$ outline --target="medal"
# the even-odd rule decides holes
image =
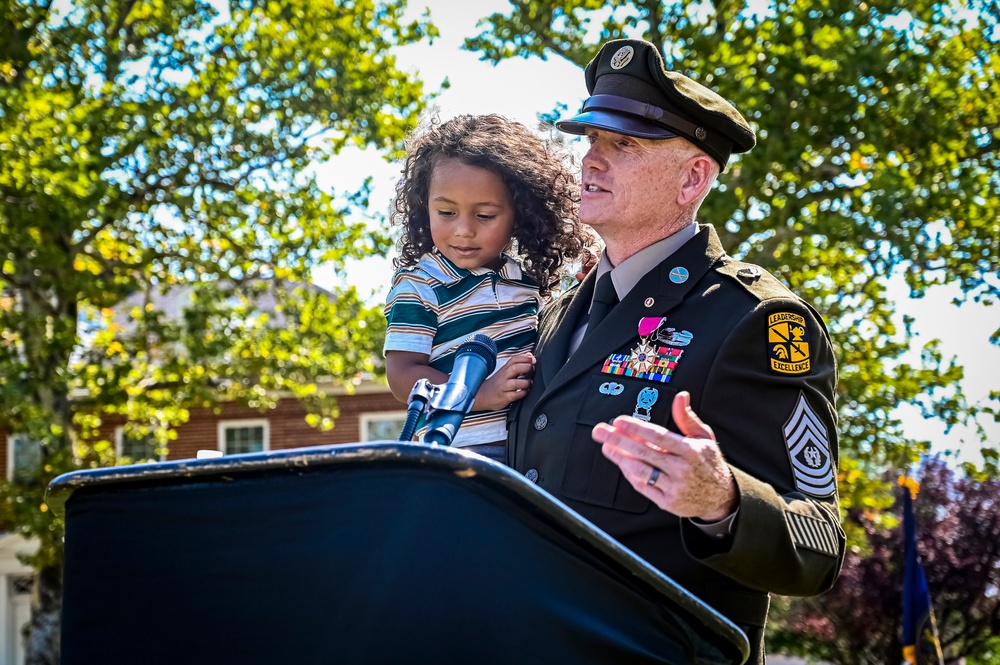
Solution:
[[[627,354],[611,354],[602,367],[602,373],[631,377],[663,383],[668,383],[683,352],[680,349],[657,345],[660,338],[665,332],[669,340],[664,343],[682,346],[690,342],[691,334],[683,330],[679,335],[672,327],[660,332],[666,317],[643,317],[638,323],[639,343]]]

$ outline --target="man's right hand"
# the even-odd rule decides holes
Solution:
[[[675,396],[672,406],[672,417],[681,433],[674,433],[659,425],[627,416],[619,416],[610,424],[600,423],[593,428],[593,438],[602,445],[602,453],[618,466],[634,488],[664,510],[680,517],[695,517],[707,522],[716,522],[732,514],[738,505],[739,497],[734,477],[720,450],[713,431],[690,409],[690,394],[683,390]]]

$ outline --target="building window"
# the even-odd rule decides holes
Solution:
[[[116,457],[119,462],[133,464],[161,461],[164,456],[160,453],[154,433],[126,435],[124,426],[118,426],[115,431]]]
[[[218,426],[219,448],[225,455],[269,451],[269,425],[267,420],[231,420],[229,421],[220,421]]]
[[[406,411],[366,413],[360,416],[360,434],[362,442],[386,440],[397,441],[405,423]]]
[[[12,482],[19,483],[28,482],[35,478],[41,469],[42,459],[41,443],[32,440],[25,435],[10,435],[8,439],[8,477]]]
[[[33,577],[30,575],[8,575],[9,587],[9,591],[10,595],[26,595],[31,593],[33,584]]]
[[[33,578],[29,575],[6,575],[6,588],[0,588],[0,599],[5,605],[0,611],[0,662],[18,665],[25,663],[24,655],[25,629],[30,622],[31,614],[30,602]]]

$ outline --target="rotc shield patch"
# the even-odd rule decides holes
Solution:
[[[800,374],[810,371],[810,356],[808,331],[804,317],[795,313],[785,312],[780,312],[771,315],[768,319],[768,352],[771,370],[784,374]]]
[[[828,496],[836,490],[836,481],[827,429],[807,401],[804,393],[800,392],[797,402],[783,430],[796,488],[804,493],[818,497]]]

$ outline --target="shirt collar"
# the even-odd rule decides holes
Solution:
[[[617,266],[612,265],[604,252],[596,269],[598,279],[607,272],[611,272],[612,281],[620,300],[624,298],[640,280],[655,267],[661,263],[697,234],[698,226],[695,222],[669,236],[641,250]]]
[[[438,249],[434,248],[431,252],[424,254],[419,263],[420,267],[426,271],[431,277],[444,284],[455,284],[470,275],[482,275],[496,273],[503,279],[511,281],[523,281],[524,277],[520,266],[516,260],[506,254],[502,255],[504,263],[498,272],[484,267],[469,269],[458,267],[443,255]]]

